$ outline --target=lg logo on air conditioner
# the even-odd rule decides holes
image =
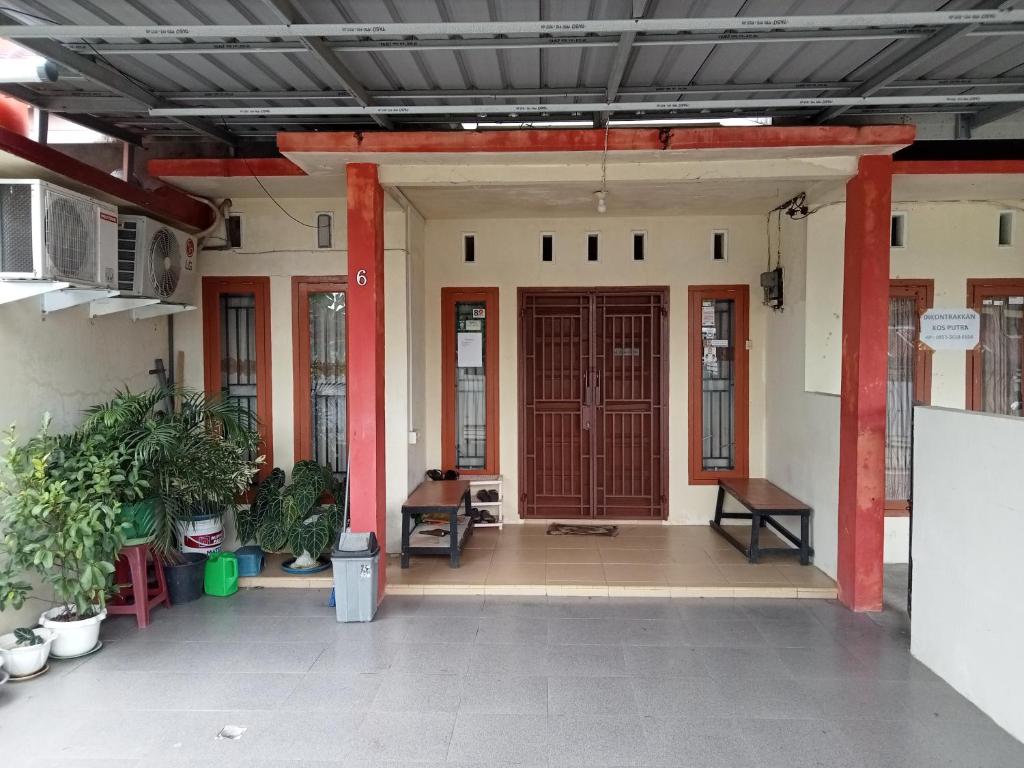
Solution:
[[[184,268],[187,271],[191,271],[194,269],[193,265],[193,261],[195,250],[195,241],[191,238],[186,238],[185,250],[186,258]]]

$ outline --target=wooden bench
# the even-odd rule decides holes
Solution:
[[[451,568],[458,568],[460,552],[472,533],[473,522],[469,515],[471,502],[469,481],[463,480],[425,481],[416,488],[402,506],[402,534],[401,567],[408,569],[410,554],[448,554]],[[439,528],[437,523],[414,524],[414,517],[430,513],[446,515],[448,522],[448,536],[433,538],[421,532],[422,530]],[[464,511],[460,519],[459,512],[461,507]]]
[[[809,524],[811,508],[769,481],[759,478],[719,479],[715,517],[709,524],[730,543],[744,554],[750,563],[757,563],[761,554],[798,554],[802,565],[809,564],[813,551],[809,543]],[[751,530],[749,546],[745,546],[721,525],[722,519],[742,519],[751,521]],[[761,548],[759,541],[759,532],[767,523],[797,548],[781,547]],[[800,534],[798,538],[774,519],[778,516],[800,516]],[[723,512],[726,492],[744,506],[749,512]]]

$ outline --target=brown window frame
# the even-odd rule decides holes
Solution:
[[[920,319],[924,312],[934,306],[934,279],[890,279],[890,297],[911,297],[916,299],[918,312],[917,326],[918,340],[915,355],[914,370],[915,374],[914,389],[914,400],[929,406],[931,402],[933,350],[920,341]],[[885,517],[904,517],[909,515],[909,505],[907,500],[885,499]]]
[[[1013,295],[1024,295],[1024,278],[973,278],[967,280],[967,306],[981,314],[983,299],[1005,297]],[[973,411],[981,411],[982,384],[981,379],[981,351],[980,346],[966,352],[966,399],[965,409]]]
[[[240,293],[251,292],[254,296],[257,363],[257,416],[262,444],[264,461],[257,476],[260,480],[267,475],[274,466],[273,447],[272,369],[270,330],[270,278],[256,276],[216,277],[202,277],[203,342],[204,358],[204,390],[208,397],[221,395],[220,296],[226,293]]]
[[[441,436],[442,446],[441,457],[443,469],[455,468],[455,386],[456,340],[453,320],[456,302],[484,302],[486,311],[485,340],[486,357],[485,361],[486,391],[486,455],[484,468],[476,469],[458,469],[460,473],[466,475],[495,475],[499,473],[499,385],[498,381],[499,335],[498,327],[499,311],[499,289],[495,287],[478,287],[474,288],[443,288],[441,292],[441,312],[442,346],[441,352],[442,390],[441,404],[442,412]]]
[[[310,385],[309,297],[310,293],[333,292],[345,293],[347,303],[347,277],[337,276],[292,276],[293,405],[294,431],[294,461],[311,459],[312,417],[310,402]],[[346,416],[349,409],[346,402]]]
[[[731,285],[692,285],[688,287],[688,460],[690,485],[714,485],[721,479],[748,477],[749,473],[749,327],[749,286],[745,284]],[[726,471],[707,470],[702,467],[702,365],[701,302],[708,299],[731,299],[735,301],[736,315],[735,334],[735,443],[735,468]]]

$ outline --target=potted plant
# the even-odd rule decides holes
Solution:
[[[0,484],[0,528],[5,532],[0,544],[0,608],[21,608],[31,588],[21,575],[33,571],[53,590],[57,605],[41,614],[40,623],[54,633],[52,655],[64,657],[86,653],[96,646],[117,555],[125,540],[119,517],[122,498],[139,498],[145,485],[124,446],[111,441],[106,436],[77,433],[52,437],[48,432],[50,420],[45,416],[40,433],[20,447],[13,426],[6,435],[7,452],[0,460],[6,476]]]
[[[19,628],[0,637],[0,664],[13,678],[24,677],[35,674],[46,664],[55,635],[52,630],[44,628]]]
[[[286,484],[284,472],[277,467],[258,485],[252,504],[246,509],[236,510],[236,527],[242,545],[254,539],[265,552],[289,551],[293,559],[282,564],[286,571],[309,572],[324,569],[330,564],[319,557],[331,543],[339,522],[339,512],[336,504],[320,504],[325,493],[338,497],[336,484],[330,469],[313,461],[300,461],[293,466],[290,484]]]
[[[90,409],[82,428],[82,432],[115,435],[127,448],[148,484],[150,504],[146,519],[151,519],[151,545],[163,560],[172,603],[184,602],[201,594],[205,554],[179,552],[177,546],[184,533],[206,516],[221,517],[225,511],[234,509],[237,501],[248,489],[262,459],[259,455],[260,439],[258,432],[249,425],[249,416],[237,402],[217,397],[209,398],[199,391],[155,388],[144,393],[118,392],[112,400]],[[162,406],[171,400],[177,403],[172,410]]]

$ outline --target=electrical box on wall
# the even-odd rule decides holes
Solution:
[[[760,274],[760,283],[762,287],[764,295],[763,303],[773,309],[781,310],[783,307],[783,273],[782,266]]]

